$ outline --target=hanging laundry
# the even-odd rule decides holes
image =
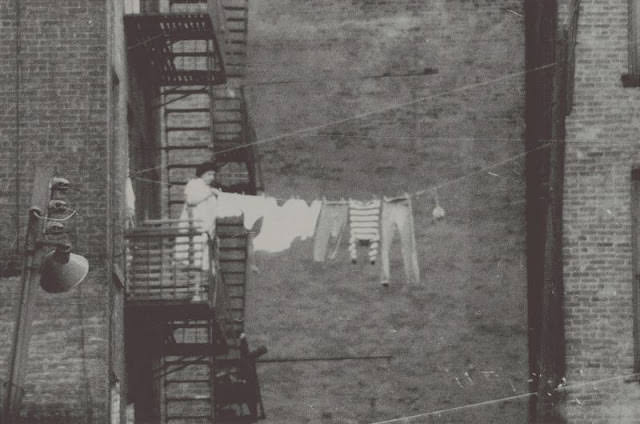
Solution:
[[[294,239],[298,237],[299,232],[294,223],[300,207],[299,200],[293,199],[287,200],[280,208],[274,198],[271,206],[265,213],[263,219],[262,228],[259,234],[254,240],[254,249],[273,253],[280,252],[289,248]]]
[[[308,228],[313,228],[319,212],[319,207],[312,208],[302,199],[293,198],[284,202],[282,206],[278,206],[275,199],[269,203],[272,205],[264,215],[261,229],[258,235],[254,240],[254,249],[275,253],[289,248],[294,240],[298,238],[303,239],[308,238],[311,232]]]
[[[294,240],[297,238],[302,238],[304,233],[306,233],[309,220],[311,219],[309,206],[306,201],[296,198],[289,200],[290,203],[288,213],[290,217],[289,226]]]
[[[235,193],[230,193],[220,192],[218,199],[217,209],[216,214],[216,218],[221,218],[241,216],[244,213],[243,196],[239,194]]]
[[[433,193],[435,206],[432,212],[432,214],[433,218],[437,220],[443,218],[445,215],[445,210],[441,207],[439,203],[438,194],[436,189],[434,189]]]
[[[252,230],[254,226],[259,219],[264,217],[264,212],[268,210],[273,204],[273,199],[260,195],[261,196],[253,195],[242,195],[241,205],[244,215],[244,225],[246,230]]]
[[[388,285],[390,278],[390,264],[389,257],[391,246],[396,228],[400,234],[401,250],[404,265],[404,272],[408,283],[419,283],[420,280],[416,246],[412,206],[410,195],[406,194],[404,196],[393,198],[384,198],[382,203],[381,212],[381,259],[382,271],[381,284]]]
[[[378,252],[380,237],[379,227],[380,221],[380,211],[381,203],[380,199],[364,202],[350,199],[348,204],[349,208],[349,214],[350,236],[349,247],[352,263],[357,263],[357,251],[356,242],[364,245],[369,244],[368,257],[371,264],[375,264],[376,259]]]
[[[136,200],[132,182],[131,178],[127,177],[125,185],[125,190],[126,212],[126,222],[125,227],[129,228],[133,227],[135,222],[136,210],[135,204]]]
[[[309,206],[308,210],[305,217],[302,227],[300,236],[302,240],[304,240],[310,237],[313,237],[317,222],[320,213],[322,202],[319,200],[314,200]]]
[[[325,261],[328,247],[332,240],[335,247],[334,252],[337,251],[341,234],[345,229],[348,219],[348,205],[346,201],[333,202],[329,202],[323,199],[321,203],[314,235],[313,255],[314,261],[319,262]]]

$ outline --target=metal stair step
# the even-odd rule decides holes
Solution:
[[[200,164],[171,164],[167,165],[167,168],[172,169],[183,169],[194,168],[194,169]]]
[[[197,420],[207,419],[207,420],[211,419],[211,415],[177,415],[173,416],[167,416],[166,420],[192,420],[199,419]]]
[[[192,145],[186,145],[180,146],[174,145],[161,147],[161,149],[166,150],[190,150],[207,149],[211,149],[212,147],[208,144],[196,144]]]
[[[193,51],[191,52],[173,52],[172,51],[171,56],[176,57],[215,57],[215,56],[214,52],[208,51]]]
[[[208,377],[207,379],[165,379],[164,381],[165,385],[170,384],[191,384],[206,383],[210,385],[211,381]]]
[[[214,111],[214,113],[240,113],[244,111],[244,110],[245,109],[236,107],[237,108],[219,108]]]
[[[172,95],[182,95],[203,94],[208,94],[208,88],[203,88],[199,89],[169,89],[162,93],[161,94],[169,96]]]
[[[201,108],[165,108],[165,112],[166,114],[175,113],[192,113],[190,112],[206,113],[210,112],[210,108],[207,108],[203,107]]]
[[[201,396],[183,397],[166,397],[165,399],[166,401],[177,402],[201,401],[210,401],[210,396],[200,395]]]
[[[189,363],[185,365],[209,365],[210,361],[208,359],[204,359],[198,358],[200,359],[197,359],[185,361],[184,359],[176,360],[165,360],[164,362],[164,366],[166,367],[177,366],[184,366],[187,361]]]
[[[166,132],[181,131],[208,131],[212,128],[209,126],[187,126],[183,127],[166,127],[165,130]]]
[[[223,9],[230,11],[246,11],[247,9],[247,7],[243,6],[236,6],[226,5],[222,7],[225,8]]]

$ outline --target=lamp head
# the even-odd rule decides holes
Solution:
[[[58,246],[54,251],[47,254],[43,260],[40,270],[41,274],[40,284],[43,289],[50,293],[60,293],[69,291],[82,282],[88,274],[89,266],[87,259],[80,255],[71,253],[71,245]]]

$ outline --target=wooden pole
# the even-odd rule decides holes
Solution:
[[[18,416],[25,377],[28,352],[35,302],[40,275],[39,270],[45,251],[42,247],[38,247],[38,242],[43,232],[44,223],[32,209],[37,207],[42,214],[46,213],[50,197],[50,182],[53,176],[53,169],[48,167],[37,168],[34,180],[31,203],[32,207],[29,212],[27,231],[24,247],[25,253],[20,292],[20,299],[16,315],[8,369],[7,387],[4,393],[2,423],[9,424],[15,423]]]

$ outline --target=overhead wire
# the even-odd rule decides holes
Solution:
[[[221,154],[248,147],[254,145],[258,145],[305,133],[310,132],[351,121],[361,119],[373,115],[407,107],[429,100],[464,91],[471,89],[485,86],[525,75],[529,73],[543,70],[555,66],[555,62],[527,70],[503,75],[500,77],[480,82],[468,84],[438,93],[427,96],[417,98],[407,102],[396,104],[391,104],[380,108],[322,124],[308,127],[263,139],[250,143],[242,144],[216,152],[217,154]]]
[[[530,154],[547,148],[559,141],[552,141],[540,145],[536,147],[520,153],[511,156],[507,158],[490,164],[477,170],[465,174],[425,188],[408,194],[413,197],[418,197],[432,191],[441,189],[473,176],[476,176],[482,174],[513,161],[523,158]],[[172,186],[172,184],[161,181],[131,175],[131,178],[142,181],[155,183],[161,185]],[[285,199],[276,199],[279,200],[287,200]]]
[[[322,134],[305,134],[304,137],[330,138],[334,137],[338,137],[341,139],[381,140],[410,141],[414,140],[437,141],[486,141],[490,142],[507,141],[522,141],[523,137],[513,137],[509,138],[497,137],[475,137],[471,136],[467,137],[459,137],[404,135],[397,136],[387,135],[379,135],[375,134],[369,135],[363,135],[343,133],[324,133]],[[166,147],[156,146],[149,146],[147,147],[139,147],[136,149],[140,151],[153,150],[161,150],[166,149]],[[133,172],[144,172],[161,168],[159,167],[152,168],[145,168],[140,171],[133,170]]]
[[[372,422],[368,424],[380,424],[405,423],[418,418],[424,418],[433,416],[437,416],[445,414],[478,407],[502,403],[513,400],[523,399],[538,395],[538,392],[529,392],[521,394],[500,398],[468,404],[462,405],[455,407],[431,411],[413,415],[400,417],[382,421]],[[627,380],[640,377],[640,373],[632,373],[632,374],[612,376],[596,380],[585,381],[572,384],[561,384],[552,390],[554,392],[565,392],[570,390],[589,386],[593,386],[618,380]]]
[[[264,86],[277,86],[293,84],[309,84],[321,82],[323,83],[342,82],[348,82],[373,79],[377,80],[381,79],[390,78],[394,79],[399,78],[410,78],[434,75],[438,74],[438,70],[434,68],[429,68],[427,67],[420,71],[414,71],[401,74],[392,74],[387,72],[380,74],[362,75],[349,78],[317,78],[290,80],[276,80],[254,81],[249,80],[241,82],[241,87],[250,88]]]
[[[322,124],[307,127],[254,141],[255,142],[241,144],[225,149],[216,152],[216,154],[222,154],[252,146],[259,145],[272,142],[291,137],[313,132],[336,125],[351,121],[361,119],[373,115],[407,107],[429,100],[436,98],[440,98],[449,94],[460,92],[475,88],[481,87],[522,76],[532,72],[540,71],[555,66],[555,62],[547,64],[531,69],[502,75],[500,77],[480,82],[468,84],[427,96],[417,98],[407,102],[392,104],[341,119],[327,122]],[[146,168],[132,171],[133,174],[141,173],[162,168],[162,164],[154,167]]]

